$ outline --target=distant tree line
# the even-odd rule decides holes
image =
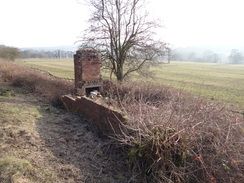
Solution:
[[[196,51],[192,49],[184,49],[178,48],[180,49],[168,49],[167,53],[164,57],[160,58],[163,60],[167,60],[169,64],[171,60],[172,61],[191,61],[195,62],[218,63],[240,64],[244,64],[244,52],[242,52],[237,49],[233,49],[228,53],[225,54],[221,53],[217,53],[213,51],[208,50],[202,51]],[[17,58],[73,58],[74,52],[72,51],[67,51],[59,49],[51,51],[41,50],[27,49],[22,51],[18,48],[9,46],[1,45],[0,46],[0,58],[7,60],[13,61]]]
[[[168,49],[168,50],[167,54],[163,57],[162,56],[162,60],[167,60],[169,64],[171,60],[172,61],[191,61],[196,62],[217,63],[242,64],[244,64],[244,52],[241,52],[237,49],[233,49],[228,53],[225,54],[221,53],[217,53],[213,51],[209,50],[201,51],[188,50],[180,49]],[[25,58],[73,58],[74,52],[72,51],[67,51],[58,49],[56,50],[51,51],[39,50],[29,49],[21,51],[18,48],[10,47],[3,46],[6,49],[1,49],[2,45],[0,46],[0,58],[7,58],[7,56],[9,60],[13,60],[18,57]],[[5,54],[3,50],[7,51],[6,52]],[[6,57],[2,57],[1,55],[3,55]]]
[[[186,61],[201,62],[216,63],[220,63],[239,64],[244,64],[244,51],[243,53],[241,52],[237,49],[233,49],[228,53],[222,54],[224,53],[218,53],[208,50],[202,51],[198,51],[179,49],[171,49],[169,53],[167,58],[168,62],[171,61]]]
[[[1,45],[0,46],[0,58],[7,60],[13,61],[17,58],[73,58],[74,53],[72,51],[68,51],[57,49],[58,50],[49,51],[39,50],[29,49],[21,51],[19,48],[9,46]]]
[[[31,49],[27,49],[29,50],[25,50],[21,52],[22,59],[23,58],[73,58],[74,53],[71,51],[66,51],[58,49],[58,50],[51,51],[47,51],[41,50],[42,51]]]

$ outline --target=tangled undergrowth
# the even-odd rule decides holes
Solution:
[[[122,110],[128,117],[128,122],[123,129],[127,129],[121,134],[116,134],[112,137],[117,145],[124,150],[120,152],[125,154],[128,158],[128,163],[133,174],[131,178],[131,182],[140,182],[195,183],[240,183],[244,178],[244,170],[243,127],[244,121],[243,117],[230,112],[220,104],[210,102],[200,97],[185,93],[182,91],[163,86],[154,85],[141,82],[131,82],[118,83],[104,82],[104,95],[110,98],[111,103]],[[45,74],[5,61],[1,61],[0,66],[0,76],[14,85],[43,96],[50,102],[56,105],[60,105],[60,95],[70,93],[73,86],[71,82]]]
[[[238,116],[230,112],[219,104],[210,102],[202,98],[185,93],[168,87],[139,82],[130,82],[117,84],[106,82],[104,86],[106,94],[113,100],[113,104],[115,104],[127,114],[129,122],[126,128],[130,129],[115,137],[116,141],[127,150],[130,167],[134,174],[134,181],[143,182],[207,183],[219,183],[234,182],[238,183],[244,180],[243,170],[244,166],[243,129],[244,120],[242,116]]]

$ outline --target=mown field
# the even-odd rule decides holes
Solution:
[[[19,63],[22,65],[38,69],[49,72],[50,73],[53,75],[64,78],[73,79],[74,77],[74,71],[73,60],[71,59],[21,59],[16,62]]]
[[[244,65],[229,65],[225,64],[205,63],[181,62],[173,62],[169,64],[162,64],[158,67],[151,70],[154,74],[154,79],[147,79],[147,80],[156,84],[174,86],[172,87],[183,89],[187,91],[192,92],[198,95],[204,96],[214,101],[222,102],[227,105],[229,105],[237,109],[244,110]],[[74,68],[72,59],[22,59],[17,61],[19,64],[47,71],[52,74],[56,76],[70,79],[74,79]]]
[[[202,96],[205,96],[209,99],[222,102],[229,105],[236,107],[243,110],[244,108],[244,65],[229,65],[225,64],[203,63],[181,62],[173,62],[170,64],[166,64],[154,69],[156,79],[150,81],[156,83],[169,85],[174,87],[183,89],[187,91],[195,93]]]

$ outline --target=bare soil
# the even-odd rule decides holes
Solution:
[[[93,183],[91,182],[111,183],[128,182],[130,176],[127,169],[125,157],[121,157],[120,149],[116,149],[116,147],[112,147],[111,139],[98,136],[88,121],[80,116],[70,113],[65,110],[56,108],[44,102],[43,98],[19,88],[13,88],[7,82],[0,81],[0,90],[5,91],[12,91],[5,95],[4,91],[0,97],[0,182],[5,183],[30,183],[35,182],[72,183]]]

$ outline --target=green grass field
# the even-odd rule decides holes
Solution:
[[[64,78],[73,79],[74,77],[74,69],[73,60],[71,59],[21,59],[16,61],[22,65],[46,71],[56,76]]]
[[[244,108],[244,65],[229,65],[225,64],[203,63],[181,62],[173,62],[170,64],[164,64],[157,68],[153,69],[156,79],[150,81],[159,84],[169,85],[176,88],[180,88],[190,92],[192,92],[202,96],[205,96],[210,99],[223,102],[224,104],[228,104],[243,110]]]
[[[204,96],[215,101],[219,101],[238,109],[244,110],[244,65],[229,65],[225,64],[205,63],[181,62],[173,62],[169,64],[163,64],[156,68],[151,69],[155,75],[155,79],[149,79],[147,80],[156,84],[169,85],[178,88],[183,89],[187,91],[192,92],[198,95]],[[74,78],[74,73],[73,59],[22,59],[17,61],[19,63],[26,66],[36,68],[47,71],[55,76],[62,77],[70,79]]]

